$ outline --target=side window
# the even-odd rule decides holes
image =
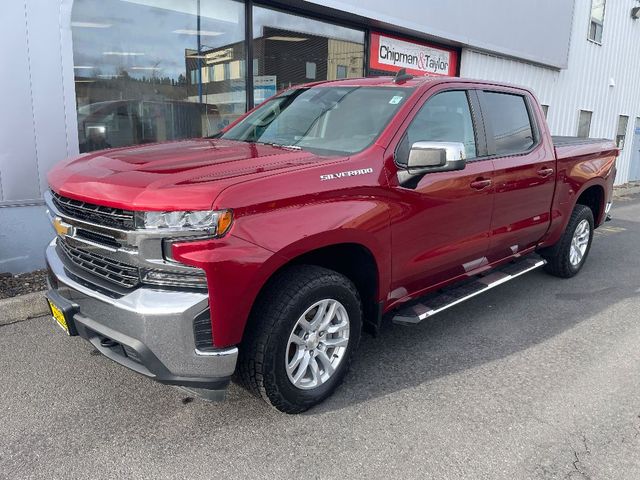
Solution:
[[[409,151],[414,143],[424,141],[459,142],[465,145],[467,159],[476,157],[476,144],[472,117],[466,91],[447,91],[436,95],[428,99],[417,114],[410,125],[398,149],[396,161],[402,164],[406,164]]]
[[[535,142],[531,121],[524,97],[517,95],[485,91],[482,105],[485,121],[489,122],[492,128],[495,145],[495,155],[507,155],[525,152],[533,146]]]

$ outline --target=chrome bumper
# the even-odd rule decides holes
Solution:
[[[91,342],[96,349],[109,358],[135,371],[164,383],[199,389],[222,390],[226,387],[235,369],[238,352],[236,347],[204,352],[196,351],[193,328],[193,318],[208,308],[208,294],[195,291],[175,290],[141,287],[117,298],[104,294],[70,275],[64,266],[56,250],[56,239],[46,248],[46,258],[50,279],[49,297],[73,306],[74,312],[73,319],[79,335]]]

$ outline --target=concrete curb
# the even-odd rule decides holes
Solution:
[[[640,193],[640,182],[634,182],[614,187],[614,199],[623,199],[630,196],[636,195]]]
[[[45,291],[41,291],[0,300],[0,326],[9,324],[49,314],[49,309],[44,297]]]

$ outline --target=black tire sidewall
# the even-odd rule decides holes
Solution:
[[[354,351],[359,343],[362,319],[360,303],[356,293],[345,285],[335,284],[321,285],[301,294],[296,300],[294,306],[284,313],[283,317],[276,327],[267,348],[265,362],[265,372],[273,372],[273,379],[277,391],[289,402],[296,405],[313,405],[328,397],[341,382],[347,371]],[[310,390],[303,390],[296,387],[291,383],[286,371],[286,353],[290,334],[301,315],[313,304],[323,299],[334,299],[340,302],[346,310],[349,317],[350,326],[348,346],[342,361],[330,379],[318,387]],[[265,387],[269,396],[269,385]]]

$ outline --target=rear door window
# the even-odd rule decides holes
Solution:
[[[484,118],[491,128],[487,132],[488,136],[492,130],[496,155],[502,156],[521,153],[525,152],[534,146],[535,142],[534,132],[526,102],[524,96],[504,93],[484,91],[482,105]]]

